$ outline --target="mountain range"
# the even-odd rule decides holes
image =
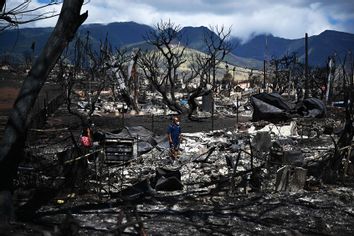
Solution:
[[[232,50],[230,55],[226,59],[229,64],[252,68],[261,68],[264,59],[279,58],[287,54],[296,53],[300,60],[303,60],[305,56],[305,43],[304,38],[294,39],[287,39],[263,34],[254,37],[245,43],[242,43],[241,39],[234,37],[230,39],[231,45],[236,45]],[[87,24],[80,27],[78,35],[85,38],[88,32],[94,48],[98,48],[100,43],[107,37],[113,49],[124,46],[133,47],[139,47],[148,48],[144,39],[147,33],[155,29],[150,26],[133,22],[117,22],[104,25],[102,24]],[[24,28],[4,31],[0,33],[0,56],[11,56],[16,61],[21,61],[27,56],[32,54],[32,49],[34,46],[34,54],[38,55],[48,38],[53,28]],[[313,66],[324,66],[328,57],[335,54],[343,58],[349,50],[354,51],[354,34],[335,31],[327,30],[317,35],[308,37],[309,49],[309,64]],[[185,27],[180,30],[181,38],[181,43],[189,47],[200,51],[204,50],[203,40],[205,33],[208,33],[209,29],[202,26],[200,27]]]

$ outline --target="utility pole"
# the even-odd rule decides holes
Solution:
[[[305,37],[305,98],[308,98],[309,96],[309,85],[308,68],[308,35],[306,32]]]
[[[350,87],[349,92],[350,90],[349,96],[349,98],[350,106],[349,106],[351,113],[353,109],[353,78],[354,68],[353,55],[351,50],[349,50],[350,69]]]
[[[265,40],[265,49],[264,54],[263,69],[263,87],[265,93],[266,90],[266,63],[268,56],[268,40],[266,35]]]
[[[213,69],[212,67],[213,71],[212,71],[213,73],[213,89],[216,93],[217,89],[216,84],[216,59],[214,55],[213,58],[213,63],[212,61],[213,65]]]
[[[265,91],[266,87],[266,61],[264,58],[263,69],[263,77],[264,75],[263,82],[263,88]]]
[[[353,89],[353,75],[354,65],[352,52],[350,49],[348,53],[349,54],[350,68],[350,79],[349,81],[350,85],[350,89]]]
[[[279,81],[279,65],[280,61],[275,59],[275,74],[276,86],[272,89],[275,89],[278,93],[279,91],[278,87],[279,88],[280,88]]]
[[[212,131],[214,131],[214,111],[215,101],[214,97],[216,92],[216,80],[215,82],[216,78],[215,79],[216,75],[216,67],[215,56],[213,56],[212,63],[213,69],[212,67],[213,71],[213,81],[212,98],[212,110],[211,108],[212,115],[211,113],[212,117],[211,117],[212,119]]]

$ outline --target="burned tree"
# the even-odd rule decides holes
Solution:
[[[206,84],[210,84],[211,74],[213,75],[213,81],[215,86],[216,68],[230,51],[231,47],[227,40],[230,34],[230,29],[226,32],[224,27],[216,27],[205,33],[204,38],[204,53],[190,53],[186,49],[186,47],[180,44],[181,35],[180,27],[170,22],[161,22],[156,25],[155,31],[150,32],[146,37],[147,42],[152,46],[154,50],[144,53],[139,62],[145,76],[150,82],[158,93],[161,94],[163,101],[171,110],[181,114],[187,114],[190,119],[197,107],[196,98],[207,94],[211,92],[211,88]],[[188,107],[182,105],[177,101],[176,92],[179,91],[184,92],[188,98]],[[183,64],[188,65],[188,69],[182,69]],[[181,89],[180,83],[185,84],[185,88]],[[186,59],[189,54],[190,60]]]
[[[271,77],[270,75],[271,83],[270,88],[274,91],[280,94],[287,93],[290,95],[294,91],[296,90],[297,100],[302,100],[304,96],[304,90],[303,86],[305,83],[304,64],[298,61],[297,57],[295,53],[284,56],[278,59],[274,58],[270,61],[270,69]],[[331,59],[330,66],[331,69],[327,68],[328,69],[319,67],[308,68],[307,82],[309,86],[309,90],[308,92],[311,97],[322,98],[325,96],[325,89],[327,86],[327,96],[330,90],[332,95],[333,80],[335,68],[333,68],[333,62]],[[331,89],[326,85],[327,73],[330,81],[329,85]]]
[[[204,44],[203,53],[196,53],[192,56],[191,61],[191,73],[188,80],[187,87],[188,89],[188,85],[192,80],[199,79],[199,85],[194,89],[188,91],[189,97],[188,103],[190,107],[189,116],[190,118],[197,107],[197,105],[194,98],[210,94],[212,90],[216,91],[216,73],[218,65],[221,63],[230,52],[233,46],[228,40],[231,33],[231,29],[226,30],[224,26],[219,27],[217,26],[214,27],[210,26],[209,30],[204,32],[203,40]],[[228,78],[231,88],[231,81],[233,78],[229,73]]]
[[[24,148],[28,126],[29,125],[28,118],[32,107],[48,75],[54,66],[64,49],[73,38],[78,28],[86,19],[88,15],[87,12],[81,15],[80,13],[83,2],[82,0],[75,0],[71,1],[64,1],[58,21],[42,52],[34,63],[23,84],[12,110],[5,128],[4,134],[0,150],[0,196],[7,200],[1,202],[0,214],[4,220],[11,216],[11,211],[2,211],[12,205],[11,201],[11,197],[5,197],[10,195],[13,188],[13,180],[16,175],[18,166],[24,154]]]
[[[213,82],[212,83],[214,92],[216,89],[216,73],[217,67],[225,58],[231,51],[234,46],[228,41],[230,37],[231,32],[231,28],[226,30],[224,26],[219,27],[218,25],[214,27],[210,27],[210,31],[207,32],[204,36],[204,44],[206,48],[205,52],[208,56],[206,59],[205,63],[209,69],[208,77],[209,83]],[[211,80],[212,77],[212,81]]]
[[[230,73],[228,68],[230,67],[228,66],[227,63],[225,67],[226,71],[221,81],[221,91],[224,95],[225,96],[230,97],[231,92],[236,85],[233,74]],[[236,70],[235,66],[234,69],[235,70]]]
[[[304,64],[299,62],[298,63],[297,55],[294,53],[290,55],[286,55],[278,59],[274,58],[270,61],[270,88],[274,91],[280,94],[287,92],[290,96],[294,91],[298,100],[302,100],[304,95],[303,93],[304,75]],[[310,83],[314,85],[316,83]]]
[[[195,53],[197,54],[192,55],[192,61],[190,65],[190,72],[183,74],[183,79],[186,85],[185,89],[188,95],[188,103],[189,107],[188,116],[189,119],[194,120],[193,115],[196,110],[198,106],[195,100],[198,96],[199,97],[210,94],[212,91],[212,86],[208,82],[208,77],[209,65],[207,57],[205,54]],[[197,84],[197,86],[193,86],[193,84]]]
[[[231,28],[225,30],[224,26],[219,27],[218,26],[214,27],[209,27],[211,28],[210,32],[204,35],[204,42],[206,46],[206,52],[209,57],[206,61],[206,65],[208,65],[209,69],[209,75],[208,73],[209,82],[210,84],[210,77],[212,74],[212,82],[213,92],[217,92],[216,79],[216,71],[217,67],[224,59],[226,55],[230,53],[232,46],[228,40],[230,36],[231,32]],[[211,109],[212,121],[212,131],[214,128],[214,113],[215,103],[213,94],[211,94],[212,98],[212,105]]]
[[[137,66],[138,60],[140,56],[140,49],[134,50],[130,53],[126,48],[116,49],[115,55],[112,55],[108,63],[110,68],[110,72],[112,79],[111,84],[113,85],[112,90],[116,98],[119,94],[125,103],[131,108],[138,112],[140,110],[138,105],[139,89],[139,82]]]
[[[341,176],[343,181],[347,174],[348,168],[350,164],[353,165],[353,160],[352,142],[354,135],[354,129],[353,125],[354,115],[353,102],[354,98],[353,75],[353,71],[354,65],[352,56],[350,51],[348,54],[344,58],[339,69],[340,69],[336,75],[339,79],[340,84],[342,85],[342,89],[341,93],[345,110],[345,121],[343,129],[341,133],[337,142],[335,142],[335,149],[333,155],[326,161],[325,172],[326,176],[324,176],[328,182],[332,182],[338,180]],[[349,54],[349,60],[346,59]]]
[[[187,61],[184,56],[186,48],[180,45],[179,41],[181,36],[179,33],[181,28],[170,21],[166,22],[161,21],[159,24],[158,22],[155,29],[146,35],[146,40],[150,45],[154,47],[152,51],[144,53],[139,63],[145,76],[150,82],[156,90],[157,92],[161,94],[164,103],[172,110],[180,114],[185,113],[186,110],[178,103],[175,93],[176,93],[178,80],[180,79],[178,76],[181,65]]]
[[[67,98],[67,107],[69,112],[80,118],[83,123],[90,118],[97,107],[97,103],[100,99],[101,92],[105,89],[110,89],[115,100],[124,102],[132,109],[139,113],[138,100],[138,93],[139,87],[137,67],[137,61],[140,54],[140,49],[132,52],[124,48],[118,49],[113,53],[107,35],[104,42],[101,42],[98,50],[94,49],[90,42],[88,33],[85,39],[78,38],[75,44],[74,55],[63,58],[58,64],[59,70],[57,75],[59,83],[62,85],[66,92]],[[79,105],[80,109],[84,110],[84,112],[78,112],[74,105]],[[73,64],[65,63],[73,60]]]
[[[296,80],[300,79],[297,77],[300,76],[301,78],[301,74],[297,73],[294,72],[296,66],[297,60],[296,54],[291,54],[293,55],[286,55],[279,59],[273,58],[270,62],[271,74],[272,82],[271,80],[270,88],[274,91],[279,92],[277,93],[282,94],[285,92],[290,92],[291,88],[294,87],[294,83],[298,84]]]
[[[254,73],[254,69],[251,68],[249,72],[248,73],[248,80],[250,84],[251,89],[252,88],[257,87],[262,87],[263,83],[263,78],[258,74]]]
[[[310,91],[312,97],[321,98],[319,99],[324,99],[325,95],[325,93],[327,74],[326,68],[316,67],[309,72],[310,88],[311,88]]]
[[[110,83],[108,76],[109,67],[106,62],[109,60],[109,52],[107,40],[103,43],[102,42],[98,51],[93,50],[89,40],[89,35],[88,33],[85,40],[78,38],[75,43],[74,51],[74,55],[61,58],[58,63],[57,81],[61,84],[65,92],[67,109],[70,114],[77,116],[80,120],[82,125],[85,126],[88,122],[96,109],[101,93]],[[71,58],[72,63],[69,62]]]

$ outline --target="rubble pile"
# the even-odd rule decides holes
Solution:
[[[295,104],[287,101],[282,96],[277,93],[259,93],[261,94],[251,95],[250,101],[253,107],[253,111],[252,120],[255,121],[264,120],[273,121],[281,121],[296,117],[318,118],[322,118],[326,116],[327,112],[326,106],[323,101],[317,98],[307,98],[300,101]]]
[[[261,93],[250,97],[250,101],[246,98],[220,96],[215,99],[216,122],[223,122],[225,117],[233,117],[235,125],[231,128],[218,130],[202,129],[198,132],[187,132],[183,130],[178,160],[171,158],[167,136],[155,132],[157,126],[168,121],[169,110],[162,104],[148,102],[141,107],[143,114],[162,114],[157,118],[153,117],[151,125],[125,126],[116,127],[118,120],[110,130],[96,130],[94,146],[89,150],[81,150],[77,138],[79,134],[54,125],[53,117],[47,122],[56,132],[48,130],[42,135],[40,129],[28,144],[26,160],[20,165],[16,193],[18,210],[26,221],[30,218],[35,227],[27,226],[31,229],[54,231],[58,234],[74,234],[115,235],[119,234],[176,235],[202,235],[307,234],[354,235],[353,219],[354,215],[354,202],[353,161],[351,148],[336,170],[332,168],[335,164],[336,157],[343,154],[343,147],[338,148],[337,144],[344,125],[343,119],[325,118],[326,108],[321,101],[309,99],[297,104],[290,103],[279,95]],[[106,113],[124,114],[124,104],[116,105],[102,98],[94,114],[103,119]],[[210,119],[211,112],[199,109],[195,115],[204,120],[198,123],[182,123],[182,126],[206,125],[205,120]],[[79,103],[81,112],[85,112],[85,103]],[[103,127],[110,127],[107,121],[100,121]],[[39,203],[33,199],[40,195],[47,196],[38,198]],[[253,119],[239,120],[239,116]]]
[[[352,187],[332,186],[326,185],[321,177],[321,167],[315,164],[325,159],[334,148],[331,136],[324,134],[324,129],[318,127],[318,135],[301,135],[301,119],[278,124],[263,122],[250,122],[242,124],[246,128],[242,130],[184,133],[178,160],[170,160],[167,138],[155,134],[143,127],[127,127],[115,133],[104,132],[105,139],[135,138],[137,151],[135,156],[113,164],[105,162],[104,143],[96,148],[95,157],[88,159],[88,176],[85,174],[83,188],[86,193],[77,195],[68,194],[56,197],[54,202],[50,202],[37,211],[35,223],[40,225],[49,222],[60,229],[68,218],[77,228],[77,232],[82,234],[93,233],[99,234],[134,233],[142,229],[149,234],[213,234],[217,235],[242,234],[343,234],[351,235],[354,231],[351,222],[353,218],[354,196]],[[312,130],[321,122],[315,123],[302,125]],[[54,178],[53,183],[59,184],[62,178]],[[60,155],[56,154],[53,158],[60,159]],[[331,119],[323,122],[331,124]],[[52,179],[42,175],[42,179]],[[44,171],[40,174],[50,174]]]

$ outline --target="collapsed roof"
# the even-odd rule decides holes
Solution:
[[[264,120],[273,122],[286,120],[294,116],[299,116],[317,118],[322,118],[326,116],[326,107],[322,100],[315,98],[308,98],[300,101],[295,105],[285,100],[282,96],[277,93],[262,93],[251,96],[250,101],[253,107],[253,111],[252,120],[255,121]]]

